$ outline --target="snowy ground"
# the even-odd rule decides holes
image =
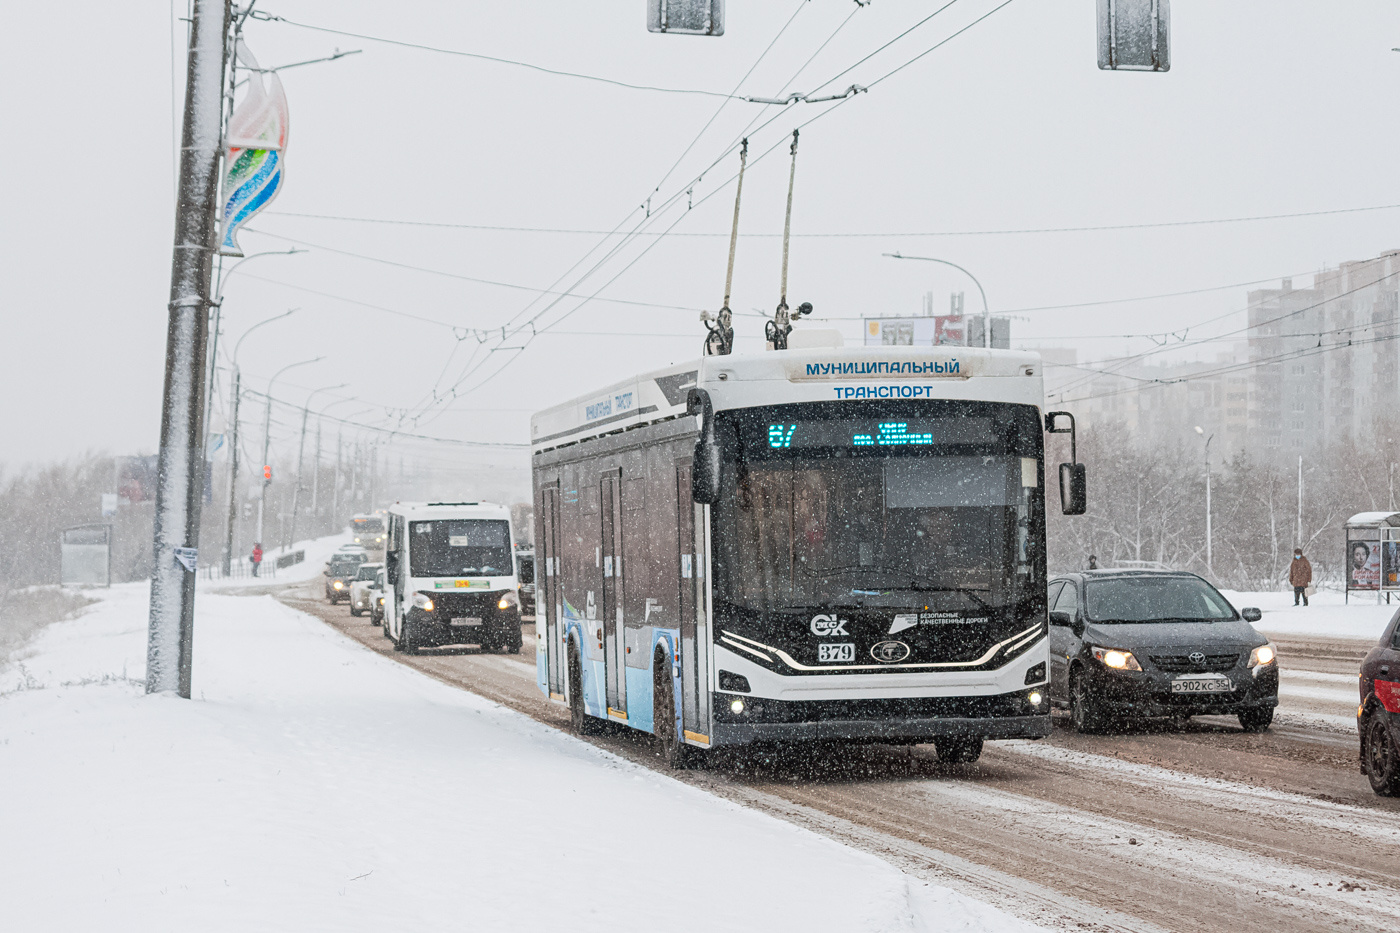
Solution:
[[[961,895],[911,879],[885,862],[762,814],[719,800],[365,650],[269,597],[200,593],[192,701],[143,694],[147,585],[114,587],[80,617],[48,627],[0,679],[0,894],[5,928],[15,930],[524,930],[1005,931],[1035,928]]]
[[[1375,643],[1388,622],[1400,607],[1400,600],[1389,606],[1382,602],[1378,605],[1374,594],[1362,595],[1353,594],[1348,604],[1342,593],[1321,591],[1309,598],[1310,605],[1294,607],[1292,591],[1284,592],[1248,592],[1222,591],[1236,608],[1257,607],[1263,612],[1263,619],[1254,626],[1266,635],[1286,637],[1316,637],[1332,639],[1355,639]]]

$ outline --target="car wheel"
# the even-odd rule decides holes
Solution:
[[[675,696],[669,654],[660,648],[654,657],[653,732],[656,738],[657,753],[667,768],[680,771],[688,766],[688,747],[681,740],[675,728]]]
[[[1274,716],[1274,707],[1250,709],[1239,713],[1238,718],[1244,731],[1250,733],[1261,733],[1267,730],[1271,724]]]
[[[1088,679],[1082,672],[1076,672],[1072,675],[1070,692],[1071,720],[1075,731],[1082,734],[1098,734],[1105,730],[1105,722],[1099,704],[1090,691]]]
[[[352,603],[350,607],[350,614],[355,617],[362,615],[362,610],[359,609]]]
[[[978,760],[983,750],[984,740],[980,737],[970,737],[960,736],[935,739],[934,744],[940,762],[951,764],[963,764],[972,763]]]
[[[1364,768],[1373,791],[1380,796],[1400,796],[1400,751],[1391,740],[1386,723],[1380,715],[1372,714],[1365,727]]]
[[[583,736],[600,734],[602,723],[587,714],[584,707],[581,660],[576,642],[571,640],[569,644],[567,664],[571,732],[576,735]]]

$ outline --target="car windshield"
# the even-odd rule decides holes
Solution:
[[[379,569],[376,565],[362,565],[359,570],[355,580],[362,581],[370,581],[374,580]]]
[[[1085,583],[1085,613],[1089,621],[1132,623],[1191,621],[1209,622],[1235,620],[1238,616],[1225,597],[1206,581],[1192,576],[1155,576],[1143,575],[1090,580]]]
[[[414,522],[410,524],[410,574],[415,577],[477,575],[510,575],[514,571],[508,522],[501,520],[461,519]]]
[[[343,560],[337,560],[331,561],[329,571],[332,576],[343,577],[353,577],[357,572],[361,561]]]
[[[923,605],[951,609],[984,609],[1014,605],[1039,586],[1040,558],[1032,546],[1043,514],[1039,484],[1039,431],[1032,408],[957,402],[932,409],[927,406],[909,415],[882,410],[860,418],[847,406],[827,412],[825,404],[730,412],[721,494],[715,515],[717,586],[729,604],[759,611],[834,605]]]

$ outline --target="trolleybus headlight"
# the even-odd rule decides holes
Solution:
[[[1275,650],[1271,643],[1267,643],[1264,645],[1253,649],[1249,659],[1248,667],[1253,668],[1261,666],[1266,666],[1274,663],[1276,656]]]
[[[432,600],[426,593],[415,593],[413,597],[413,606],[427,612],[432,612],[435,608]]]
[[[741,715],[745,710],[745,704],[742,699],[736,698],[730,702],[730,711],[736,715]]]
[[[1095,658],[1109,668],[1117,670],[1142,671],[1140,664],[1130,651],[1097,647],[1093,647],[1092,651]]]

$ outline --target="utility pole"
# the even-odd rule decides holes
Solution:
[[[343,449],[343,428],[338,428],[337,435],[337,449],[334,474],[330,520],[330,529],[334,530],[337,526],[337,517],[339,510]]]
[[[204,449],[203,401],[212,261],[216,235],[216,212],[224,79],[231,0],[193,0],[190,11],[187,81],[181,143],[180,171],[172,264],[158,476],[155,507],[146,686],[147,693],[172,691],[187,699],[191,691],[192,643],[199,520],[202,506]]]
[[[296,482],[294,489],[291,520],[288,533],[284,539],[283,552],[287,551],[295,540],[295,534],[297,514],[302,481],[302,475],[305,439],[309,408],[304,405],[298,452]]]
[[[230,576],[235,543],[236,504],[235,500],[236,478],[238,468],[239,446],[238,434],[239,426],[239,403],[241,392],[241,375],[235,366],[233,374],[233,386],[231,430],[230,467],[228,480],[226,541],[222,561],[222,572],[225,577]]]
[[[264,511],[267,486],[271,483],[267,475],[268,459],[270,452],[270,416],[272,399],[271,392],[271,385],[266,399],[264,427],[263,434],[264,442],[260,469],[259,484],[259,494],[256,520],[255,543],[260,547],[263,541],[264,521]]]
[[[1298,458],[1298,491],[1297,514],[1297,530],[1295,547],[1303,547],[1303,503],[1304,489],[1303,466],[1303,458],[1300,454]]]
[[[318,503],[319,481],[319,460],[321,449],[322,421],[318,418],[313,463],[311,512],[313,527],[317,526],[319,518]]]

